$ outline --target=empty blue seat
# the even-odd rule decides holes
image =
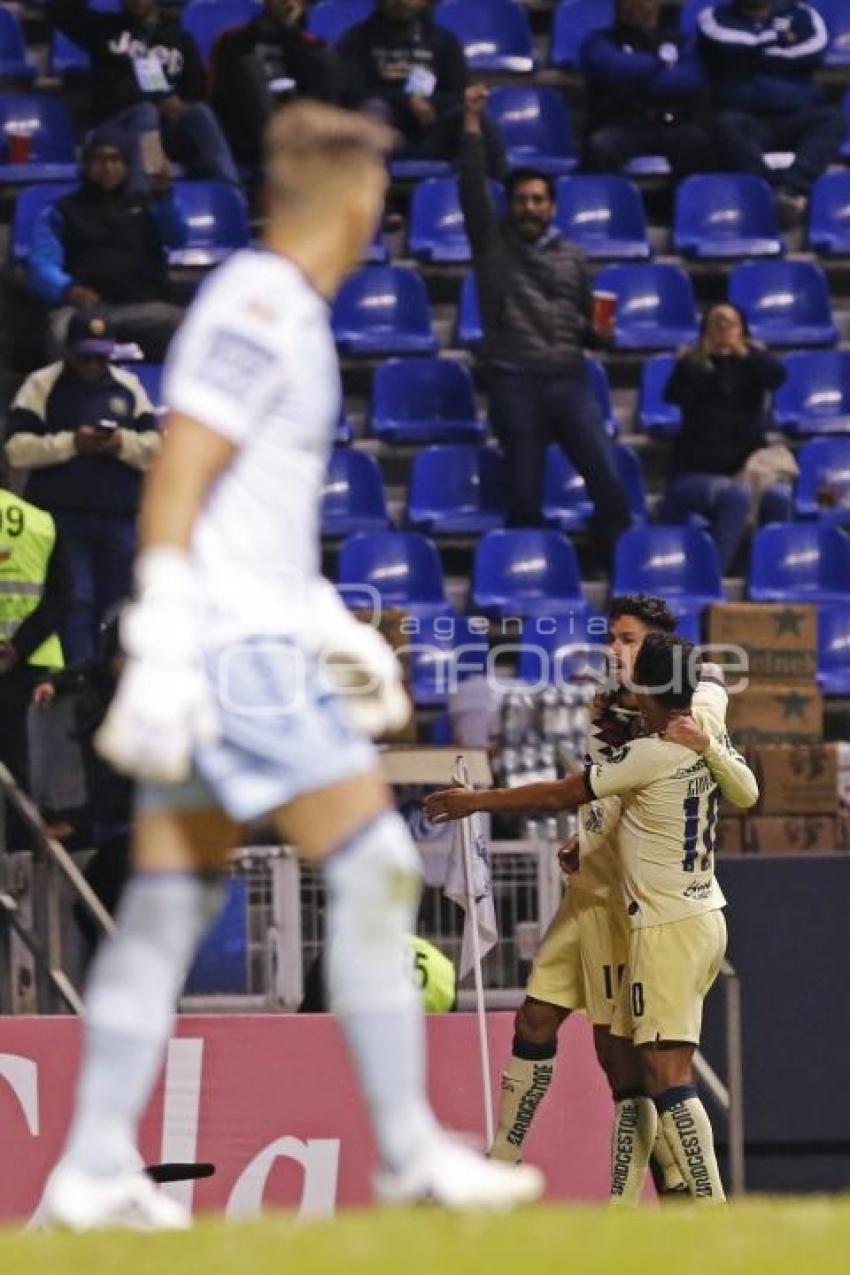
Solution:
[[[669,353],[662,353],[645,360],[642,367],[638,406],[638,421],[642,429],[651,433],[674,435],[681,429],[681,411],[680,406],[665,402],[664,395],[677,355]]]
[[[783,601],[821,603],[850,600],[850,536],[837,526],[819,522],[772,523],[757,531],[752,542],[749,578],[749,595],[754,601],[777,602]]]
[[[609,674],[609,655],[606,643],[606,626],[599,617],[591,617],[589,613],[585,616],[554,616],[536,625],[526,624],[519,656],[517,674],[521,680],[539,685],[548,683],[560,686],[571,683],[592,681],[602,684]]]
[[[584,526],[593,513],[594,507],[589,497],[584,479],[577,472],[561,447],[551,443],[547,449],[543,509],[544,517],[565,532]],[[625,444],[614,444],[614,457],[619,476],[625,488],[631,511],[637,521],[647,518],[646,491],[641,463],[635,451]]]
[[[67,183],[48,183],[22,189],[15,200],[10,235],[10,256],[13,262],[24,263],[29,259],[34,226],[44,208],[75,188],[73,184]]]
[[[651,254],[643,203],[640,193],[631,181],[623,176],[582,176],[560,178],[557,185],[556,224],[565,236],[578,244],[594,259],[648,259]]]
[[[809,226],[808,237],[810,245],[814,250],[825,255],[847,255],[850,251],[850,172],[833,172],[822,174],[813,188],[809,207]]]
[[[241,193],[226,183],[203,180],[175,182],[175,197],[185,217],[188,229],[187,240],[184,246],[169,252],[169,263],[176,266],[211,266],[220,262],[237,249],[248,245],[250,238],[247,204]]]
[[[500,453],[486,446],[456,444],[431,446],[416,455],[410,478],[408,520],[413,527],[432,534],[456,534],[483,533],[504,525],[506,506],[506,479],[504,461]]]
[[[336,44],[350,27],[365,20],[371,13],[374,7],[374,0],[322,0],[317,4],[311,5],[308,12],[307,27],[309,32],[330,44]]]
[[[821,438],[809,440],[798,453],[799,474],[795,497],[796,513],[802,517],[813,517],[829,522],[850,523],[850,438],[834,438]]]
[[[383,530],[390,526],[380,469],[375,459],[364,452],[348,448],[339,448],[332,452],[324,484],[321,515],[322,534],[326,536],[344,536],[360,532]]]
[[[465,263],[471,260],[471,251],[459,200],[458,183],[456,177],[442,177],[424,180],[415,187],[411,203],[408,245],[411,254],[422,261],[437,263]],[[504,193],[502,187],[492,182],[491,187],[493,197],[501,213],[504,209]]]
[[[0,184],[22,184],[73,181],[78,172],[71,119],[65,102],[59,98],[27,93],[3,92],[0,96]],[[30,133],[31,156],[29,162],[13,164],[8,162],[7,135],[21,130]]]
[[[208,62],[213,45],[220,34],[227,29],[240,26],[258,15],[261,11],[262,7],[258,0],[217,0],[213,3],[208,0],[190,0],[183,10],[181,18],[181,25],[193,38],[203,59]]]
[[[529,73],[534,70],[535,60],[530,26],[524,9],[510,0],[444,0],[435,10],[435,20],[453,32],[463,47],[468,67],[479,72],[496,72]]]
[[[334,303],[332,323],[337,343],[342,353],[367,356],[408,353],[435,353],[437,341],[433,331],[427,293],[422,278],[412,269],[394,266],[369,266],[356,271],[345,280]]]
[[[688,613],[724,599],[719,560],[714,542],[707,532],[691,526],[646,525],[630,528],[619,538],[616,551],[613,592],[617,594],[646,593],[666,598],[676,613]]]
[[[489,110],[500,129],[509,167],[530,167],[556,177],[572,172],[577,167],[578,155],[570,114],[562,94],[552,88],[521,85],[493,87],[489,100]]]
[[[840,433],[850,431],[850,352],[839,350],[813,350],[787,354],[785,358],[788,379],[777,391],[774,400],[774,417],[778,426],[786,431],[801,434]]]
[[[850,8],[845,0],[812,0],[813,7],[821,13],[826,22],[830,38],[825,57],[825,64],[844,67],[850,65]]]
[[[457,339],[460,344],[467,347],[480,344],[483,338],[483,334],[476,282],[474,273],[470,271],[463,278],[457,319],[456,332]]]
[[[430,443],[476,441],[483,437],[486,427],[478,415],[472,378],[465,365],[446,359],[425,358],[421,359],[393,359],[378,366],[374,374],[371,414],[371,429],[376,436],[390,443]]]
[[[543,616],[584,613],[587,606],[582,593],[578,562],[574,546],[562,533],[552,530],[515,529],[490,531],[476,545],[472,590],[474,604],[482,613],[500,616]]]
[[[574,70],[578,67],[579,53],[583,41],[591,31],[611,26],[614,22],[614,0],[562,0],[555,12],[549,61],[553,66],[568,70]]]
[[[388,531],[357,534],[348,538],[341,547],[338,571],[338,583],[348,606],[373,608],[376,602],[382,607],[401,609],[417,616],[445,614],[451,609],[446,598],[442,567],[437,549],[432,541],[420,533]]]
[[[30,82],[34,79],[34,70],[28,61],[25,42],[20,23],[16,15],[9,9],[2,7],[0,11],[0,79]]]
[[[850,695],[850,602],[830,604],[820,607],[818,613],[818,682],[823,695]]]
[[[487,633],[481,631],[481,624],[452,612],[441,616],[424,618],[415,625],[416,631],[409,637],[407,652],[410,674],[410,687],[414,702],[421,706],[438,706],[447,704],[449,695],[468,677],[486,675],[489,645]]]
[[[820,267],[809,262],[797,261],[774,261],[742,263],[732,271],[729,282],[729,299],[744,311],[753,337],[770,345],[787,346],[834,345],[839,335],[832,315],[827,281]]]
[[[679,267],[667,264],[629,264],[605,267],[597,276],[595,286],[600,290],[613,291],[617,296],[617,307],[615,345],[621,349],[657,349],[672,348],[695,341],[698,334],[698,323],[692,283],[688,275]]]
[[[709,174],[688,177],[677,187],[673,234],[674,248],[688,256],[707,259],[782,255],[786,247],[780,235],[773,191],[765,180],[752,174]]]

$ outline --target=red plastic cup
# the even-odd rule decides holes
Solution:
[[[9,164],[28,164],[32,158],[32,133],[27,129],[13,127],[6,130]]]
[[[595,291],[593,295],[593,323],[594,329],[601,337],[611,337],[615,334],[617,303],[617,294],[609,291]]]

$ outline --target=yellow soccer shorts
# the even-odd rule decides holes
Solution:
[[[686,1042],[698,1044],[700,1040],[704,999],[718,976],[726,949],[727,933],[723,912],[717,909],[667,924],[631,929],[626,974],[622,981],[612,1024],[612,1034],[632,1039],[635,1045],[663,1042]]]
[[[601,899],[570,886],[541,944],[525,993],[531,998],[572,1011],[584,1010],[594,1026],[611,1026],[620,981],[626,960],[628,935],[626,919],[619,892],[610,900]]]

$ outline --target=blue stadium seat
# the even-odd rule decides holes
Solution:
[[[642,197],[634,184],[623,176],[582,176],[560,178],[557,185],[556,225],[567,238],[578,243],[592,259],[644,260],[650,258],[651,252]]]
[[[560,529],[567,532],[584,526],[593,513],[593,505],[589,497],[584,480],[577,472],[561,447],[551,443],[547,450],[543,510],[544,517]],[[618,472],[625,488],[632,514],[636,520],[645,520],[647,516],[646,491],[642,467],[636,452],[625,444],[614,444],[614,456]]]
[[[367,251],[364,260],[364,264],[377,265],[387,264],[390,260],[390,249],[382,228],[379,224]]]
[[[611,438],[617,437],[619,430],[619,423],[614,410],[608,376],[605,366],[597,359],[585,355],[585,359],[590,385],[598,400],[603,416],[606,431]]]
[[[345,354],[369,356],[409,353],[435,353],[437,348],[437,341],[432,328],[428,298],[424,283],[419,274],[411,269],[394,266],[369,266],[356,271],[345,280],[335,300],[332,320],[334,333],[340,350]]]
[[[589,681],[602,682],[607,678],[609,660],[604,617],[587,616],[553,616],[537,626],[525,625],[516,674],[523,681],[539,685],[550,683],[559,685]]]
[[[468,263],[472,256],[460,205],[457,179],[451,176],[426,179],[415,187],[411,203],[408,245],[411,254],[419,260],[432,263]],[[500,212],[504,212],[504,192],[501,186],[491,182],[492,195]]]
[[[8,8],[2,7],[0,11],[0,79],[31,83],[34,78],[35,72],[28,60],[23,32],[17,16]]]
[[[843,524],[850,522],[850,437],[812,439],[806,442],[797,455],[800,470],[796,488],[795,505],[798,516]]]
[[[535,68],[535,58],[529,22],[524,9],[512,0],[444,0],[435,10],[435,20],[453,32],[463,47],[468,67],[477,72],[531,73]]]
[[[163,365],[154,363],[134,361],[121,365],[125,371],[132,373],[140,380],[156,412],[164,411],[164,404],[162,392]]]
[[[372,12],[375,0],[322,0],[317,4],[311,5],[308,12],[307,27],[309,32],[330,44],[336,44],[350,27],[366,19]]]
[[[809,223],[808,238],[810,246],[817,252],[829,256],[850,254],[850,173],[844,171],[824,173],[814,185],[809,206]]]
[[[835,525],[818,522],[772,523],[757,531],[752,541],[749,580],[749,597],[755,601],[778,602],[782,601],[821,603],[850,601],[850,536]]]
[[[478,415],[472,378],[465,365],[447,359],[425,358],[421,359],[393,359],[378,366],[374,374],[371,414],[371,430],[378,437],[389,443],[429,443],[477,441],[485,435],[485,424]]]
[[[679,432],[681,425],[681,410],[679,406],[665,401],[663,396],[677,356],[668,352],[652,356],[643,362],[637,413],[641,429],[649,433],[664,435],[673,435]]]
[[[354,435],[354,431],[352,423],[348,415],[344,404],[342,404],[334,435],[333,441],[336,446],[348,446],[353,441]]]
[[[605,267],[596,277],[595,286],[600,290],[612,291],[618,296],[615,342],[617,349],[666,349],[693,342],[698,335],[698,323],[692,284],[688,275],[679,267],[668,264],[629,264]]]
[[[482,342],[483,336],[477,289],[474,273],[470,271],[463,278],[457,319],[456,336],[459,343],[466,347],[474,347]]]
[[[813,7],[820,11],[826,22],[830,36],[830,42],[825,55],[825,61],[827,65],[844,67],[850,65],[850,8],[845,0],[811,0]]]
[[[73,181],[78,172],[71,119],[65,102],[60,98],[28,93],[4,92],[0,95],[0,136],[21,127],[31,133],[31,161],[23,164],[0,162],[0,184],[25,185],[35,183]]]
[[[694,612],[711,603],[724,600],[719,559],[714,542],[707,532],[691,526],[646,525],[631,528],[620,537],[616,551],[613,591],[617,594],[632,593],[647,593],[664,597],[677,614]]]
[[[842,100],[842,109],[847,122],[848,130],[841,148],[841,154],[844,159],[850,159],[850,89],[845,94]]]
[[[785,244],[779,233],[774,194],[766,181],[752,174],[707,174],[688,177],[677,187],[673,234],[674,247],[682,254],[699,258],[769,257],[783,255]]]
[[[450,162],[445,160],[425,159],[399,157],[391,159],[390,166],[391,176],[398,181],[418,181],[434,177],[446,177],[451,176],[453,170]]]
[[[486,675],[489,645],[487,633],[481,631],[481,623],[453,613],[424,619],[417,623],[415,633],[410,636],[408,655],[410,674],[410,687],[414,702],[420,706],[441,706],[446,704],[450,693],[462,682],[472,676]]]
[[[91,69],[91,61],[87,52],[81,48],[61,31],[54,29],[51,35],[51,40],[49,56],[49,63],[52,74],[63,79],[73,77],[87,75]]]
[[[825,695],[850,695],[850,602],[830,604],[820,607],[818,613],[818,681],[821,692]]]
[[[475,607],[485,614],[500,616],[521,616],[579,614],[586,612],[587,606],[582,593],[578,562],[574,546],[562,533],[553,530],[515,529],[492,531],[480,539],[476,547],[473,575],[473,599]]]
[[[387,509],[380,469],[375,459],[366,453],[352,448],[338,448],[332,452],[324,484],[321,515],[321,527],[323,536],[345,536],[361,532],[386,530],[391,524]]]
[[[504,526],[506,506],[506,479],[504,461],[500,453],[487,446],[453,444],[427,447],[415,457],[410,478],[408,520],[411,525],[430,534],[480,534]]]
[[[570,115],[564,97],[556,89],[536,86],[512,85],[492,88],[489,100],[489,111],[500,128],[509,166],[513,168],[528,166],[552,176],[564,175],[574,171],[578,162],[578,153]]]
[[[680,13],[680,29],[684,32],[691,34],[697,33],[698,28],[698,14],[705,8],[713,7],[717,0],[683,0]]]
[[[832,317],[827,281],[820,267],[805,261],[745,262],[735,267],[730,276],[728,290],[730,300],[741,308],[747,317],[752,335],[770,345],[789,346],[835,345],[840,335]]]
[[[814,350],[787,354],[785,358],[788,379],[777,391],[774,400],[774,417],[778,426],[787,432],[804,435],[850,432],[850,352],[841,350]]]
[[[549,61],[552,66],[573,71],[577,69],[579,52],[582,42],[591,31],[611,26],[614,22],[614,0],[562,0],[555,12]]]
[[[432,540],[417,532],[386,531],[357,534],[344,541],[341,547],[338,571],[338,584],[348,605],[354,607],[372,607],[376,594],[381,606],[405,610],[414,616],[443,615],[452,610],[446,598],[442,567],[437,549]]]
[[[25,263],[29,257],[34,225],[44,208],[76,188],[72,183],[47,183],[22,189],[15,200],[10,233],[10,255],[12,262]]]
[[[213,45],[220,34],[227,29],[240,26],[258,15],[262,7],[258,0],[204,0],[190,0],[183,10],[181,18],[181,25],[193,38],[204,61],[208,62]]]
[[[175,182],[175,197],[186,218],[188,229],[187,242],[183,247],[169,251],[169,261],[172,266],[193,267],[207,267],[219,263],[234,251],[247,245],[250,239],[247,205],[241,193],[226,183],[203,180]]]

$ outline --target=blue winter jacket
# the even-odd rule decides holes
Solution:
[[[737,110],[756,115],[787,114],[806,109],[820,102],[820,92],[813,78],[813,71],[820,62],[829,41],[828,31],[823,18],[813,6],[793,0],[778,0],[768,17],[760,21],[746,15],[737,2],[723,3],[702,10],[698,17],[700,49],[710,76],[716,107],[726,110]]]

